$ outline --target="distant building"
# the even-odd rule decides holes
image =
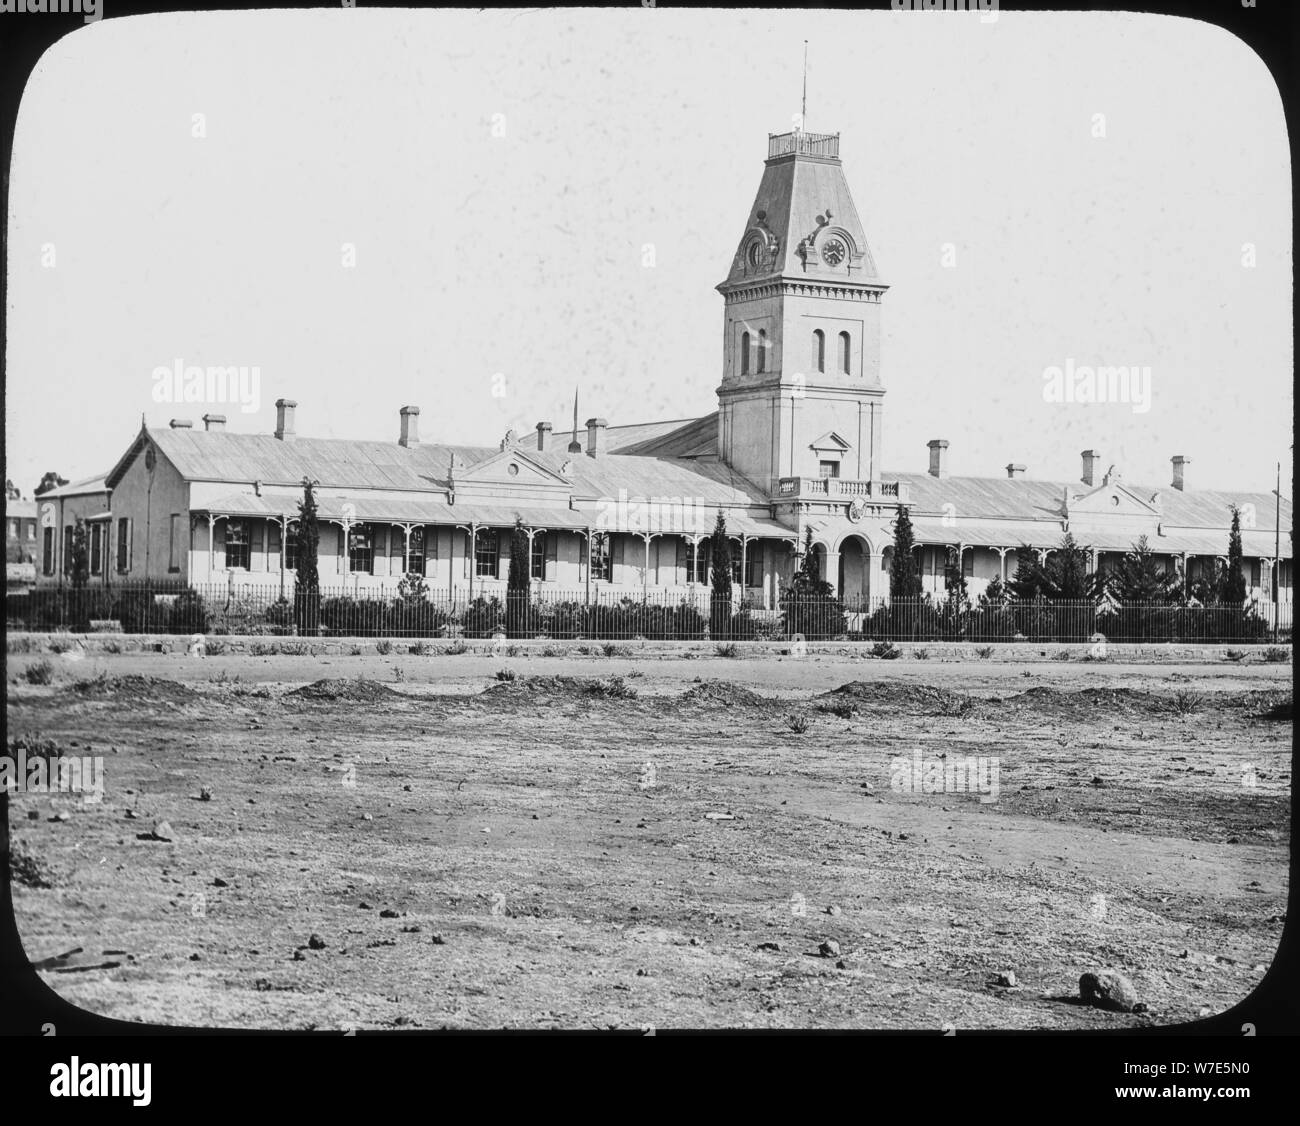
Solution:
[[[296,515],[304,478],[319,483],[321,584],[391,592],[406,572],[421,573],[434,591],[464,595],[501,592],[508,578],[509,530],[519,516],[529,533],[531,577],[541,589],[678,595],[701,591],[708,582],[706,539],[720,510],[735,544],[733,582],[753,601],[771,608],[794,574],[805,529],[811,528],[822,575],[849,599],[886,597],[895,513],[904,504],[913,518],[924,590],[941,592],[950,551],[959,557],[972,596],[1013,569],[1015,549],[1026,544],[1046,557],[1068,530],[1093,550],[1093,567],[1109,567],[1144,534],[1156,552],[1191,581],[1226,557],[1232,509],[1243,512],[1244,573],[1254,597],[1292,600],[1291,504],[1283,502],[1280,552],[1275,553],[1273,494],[1190,490],[1185,456],[1172,457],[1169,485],[1134,484],[1088,449],[1075,481],[1036,481],[1014,461],[999,478],[949,476],[947,440],[931,440],[924,473],[884,469],[884,386],[879,356],[881,307],[885,293],[839,159],[839,135],[794,133],[770,136],[764,172],[726,279],[717,287],[724,299],[722,369],[717,411],[702,418],[616,427],[595,416],[566,444],[545,421],[526,437],[510,432],[493,448],[421,440],[418,406],[401,407],[395,441],[383,442],[310,438],[298,433],[296,401],[280,399],[274,435],[228,433],[223,415],[205,415],[203,430],[179,418],[163,429],[144,426],[106,477],[52,490],[40,499],[58,503],[54,526],[64,537],[78,514],[100,531],[91,574],[99,581],[153,580],[291,588],[296,564]],[[58,535],[43,556],[42,581],[58,581]]]

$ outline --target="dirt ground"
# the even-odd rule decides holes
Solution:
[[[19,792],[10,799],[11,848],[23,860],[13,899],[27,953],[52,989],[84,1009],[117,1018],[183,1025],[261,1028],[1109,1028],[1181,1022],[1228,1009],[1260,982],[1279,942],[1285,909],[1290,812],[1291,666],[880,661],[825,657],[673,660],[459,656],[189,658],[138,654],[54,661],[55,683],[31,686],[20,674],[37,658],[8,658],[8,732],[53,739],[65,753],[104,756],[104,799]],[[916,757],[941,765],[975,756],[997,770],[997,793],[902,791]],[[1079,975],[1109,967],[1129,976],[1146,1011],[1118,1014],[1078,1004]]]

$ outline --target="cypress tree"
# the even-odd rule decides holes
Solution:
[[[1243,552],[1240,523],[1240,510],[1234,506],[1232,512],[1232,519],[1229,539],[1227,573],[1224,579],[1222,591],[1223,602],[1233,606],[1241,606],[1245,602],[1247,595],[1246,579],[1242,569]]]
[[[530,585],[530,543],[528,534],[522,523],[521,517],[517,516],[516,523],[511,535],[509,567],[507,585],[507,611],[508,631],[511,636],[522,636],[526,635]]]
[[[319,527],[316,502],[311,481],[303,479],[304,495],[298,506],[299,512],[297,539],[297,563],[295,581],[295,618],[300,634],[315,635],[319,629],[319,576],[318,565],[319,543]]]
[[[710,625],[711,637],[723,637],[729,632],[731,621],[732,581],[730,547],[726,533],[725,516],[719,511],[710,543],[711,621]]]
[[[921,590],[921,581],[916,569],[916,564],[913,552],[915,542],[913,529],[907,507],[900,505],[893,529],[893,552],[890,568],[890,599],[919,597]]]

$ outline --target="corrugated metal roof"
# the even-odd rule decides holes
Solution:
[[[636,455],[669,458],[697,457],[716,453],[718,411],[701,418],[675,424],[672,428],[638,442],[625,445],[618,452],[625,455]]]
[[[36,499],[37,503],[47,500],[86,495],[91,495],[106,491],[106,472],[64,485],[40,494]]]
[[[630,447],[646,443],[660,438],[696,421],[691,419],[680,419],[648,423],[606,427],[605,448],[607,452],[620,452]],[[580,431],[579,440],[585,446],[585,431]],[[567,449],[567,436],[564,444]],[[628,452],[641,452],[633,449]]]

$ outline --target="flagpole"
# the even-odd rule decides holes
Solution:
[[[1280,548],[1280,460],[1277,464],[1277,486],[1275,492],[1275,571],[1273,583],[1274,609],[1274,645],[1278,643],[1280,618],[1280,585],[1281,571]]]
[[[806,39],[804,43],[805,49],[804,56],[803,83],[800,122],[800,131],[806,132],[806,103],[807,81],[807,64],[808,42]]]

